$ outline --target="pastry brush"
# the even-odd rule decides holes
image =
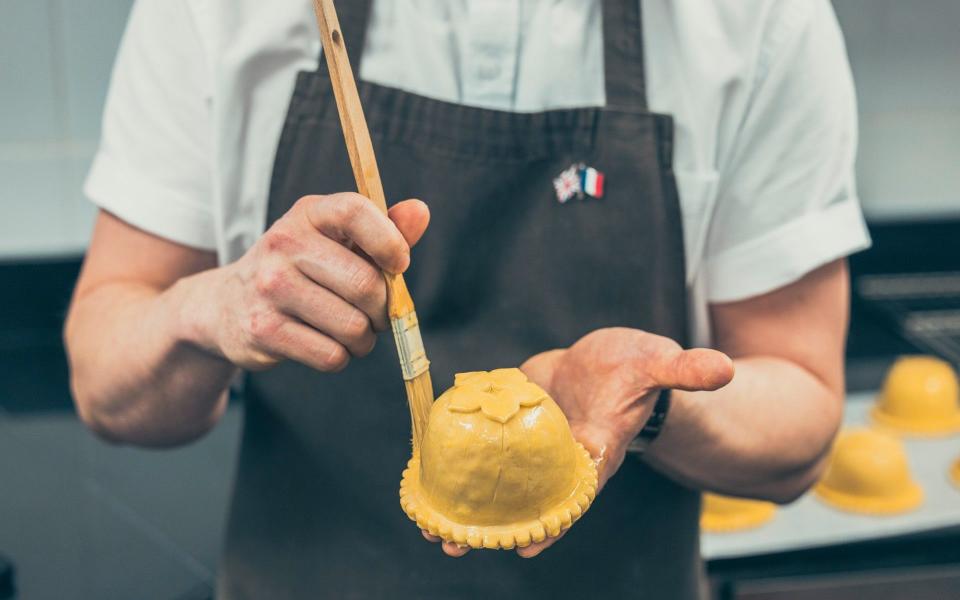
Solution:
[[[385,196],[371,140],[333,0],[313,0],[327,64],[349,156],[359,193],[373,201],[383,213],[388,213]],[[387,288],[387,303],[391,326],[399,357],[411,416],[413,446],[418,450],[434,398],[428,360],[424,348],[414,304],[402,275],[384,272]]]

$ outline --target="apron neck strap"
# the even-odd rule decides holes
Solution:
[[[647,110],[647,103],[642,22],[641,0],[603,0],[603,16],[604,56],[607,106],[613,108]]]
[[[372,0],[340,0],[335,3],[337,14],[346,44],[348,54],[355,78],[359,81],[359,72],[368,26],[371,10]],[[321,54],[319,62],[319,70],[324,73],[328,70],[326,62],[321,49]]]
[[[603,0],[604,57],[607,106],[613,108],[647,110],[646,80],[645,76],[641,0]],[[347,45],[347,49],[355,76],[359,81],[359,71],[373,0],[342,0],[337,4],[338,15]],[[328,66],[322,56],[319,62],[320,72],[326,72]]]

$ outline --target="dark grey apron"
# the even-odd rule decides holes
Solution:
[[[414,296],[437,390],[451,386],[454,372],[515,366],[540,351],[567,346],[594,329],[612,326],[639,328],[687,341],[682,219],[672,169],[672,118],[647,111],[641,19],[638,0],[603,0],[607,107],[520,114],[455,105],[361,81],[360,89],[388,199],[423,198],[433,211],[430,230],[415,251],[407,280]],[[698,544],[699,496],[629,458],[582,520],[558,543],[533,561],[506,551],[475,551],[460,559],[446,558],[437,545],[427,543],[399,507],[398,485],[410,451],[409,415],[395,349],[386,334],[369,357],[353,361],[342,374],[321,374],[297,364],[286,364],[247,379],[245,428],[221,574],[219,597],[231,599],[375,598],[643,598],[681,600],[699,598],[701,569]],[[355,189],[324,60],[318,72],[300,72],[277,153],[270,196],[268,225],[285,213],[300,196]],[[604,198],[558,202],[551,181],[567,167],[582,162],[606,174]],[[371,1],[351,0],[338,3],[353,65],[359,66]]]

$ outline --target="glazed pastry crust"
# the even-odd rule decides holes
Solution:
[[[425,531],[464,547],[496,549],[523,547],[561,534],[588,509],[596,495],[598,480],[596,463],[585,448],[574,439],[564,413],[542,388],[529,381],[519,369],[501,369],[493,371],[457,374],[454,386],[434,402],[423,440],[404,470],[399,494],[403,511]]]
[[[897,433],[920,437],[938,437],[960,432],[960,386],[956,372],[948,362],[931,356],[905,356],[898,359],[885,377],[883,388],[870,412],[873,421],[878,427]]]
[[[872,515],[891,515],[907,512],[916,508],[923,502],[923,489],[912,479],[902,442],[894,436],[871,429],[858,428],[842,431],[835,442],[828,465],[823,477],[813,490],[821,500],[834,507],[848,512]]]

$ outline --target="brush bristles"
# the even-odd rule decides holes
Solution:
[[[429,369],[411,380],[406,380],[405,385],[411,416],[413,442],[414,450],[419,449],[422,438],[425,432],[430,410],[434,400],[433,389]]]
[[[430,410],[434,400],[433,388],[429,370],[429,361],[426,355],[413,302],[402,275],[385,274],[388,292],[388,312],[405,384],[411,416],[413,446],[415,451],[419,449],[422,438],[425,432]]]

